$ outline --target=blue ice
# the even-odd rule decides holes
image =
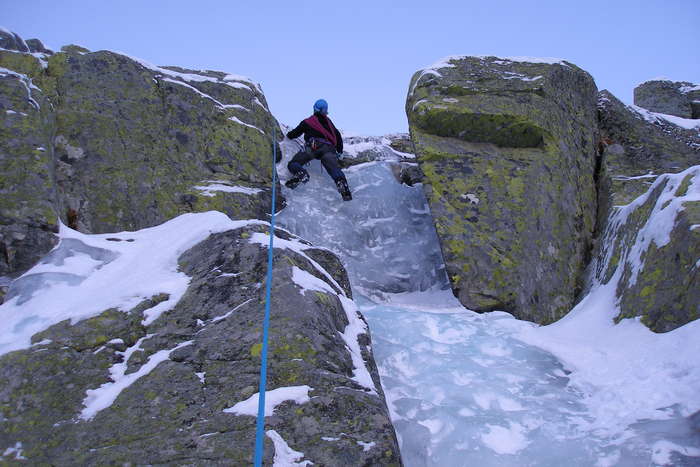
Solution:
[[[567,371],[554,355],[515,339],[515,328],[527,325],[502,312],[478,314],[463,308],[449,290],[439,245],[421,186],[408,187],[397,182],[391,171],[391,159],[355,166],[345,171],[355,199],[344,203],[318,161],[312,161],[308,168],[312,180],[294,190],[282,189],[289,205],[278,216],[280,226],[339,255],[348,270],[355,299],[370,326],[374,354],[406,466],[624,466],[659,465],[666,459],[674,465],[698,465],[698,458],[680,454],[677,446],[700,448],[700,438],[688,419],[670,416],[668,421],[641,422],[614,437],[591,429],[591,417],[585,405],[586,393],[570,384]],[[283,142],[284,158],[279,170],[283,178],[288,175],[284,167],[296,148],[292,141]]]

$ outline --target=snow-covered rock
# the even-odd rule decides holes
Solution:
[[[688,119],[700,119],[700,85],[684,81],[674,81],[667,79],[656,79],[642,83],[634,89],[634,104],[654,112],[671,115]]]
[[[161,225],[139,231],[87,236],[63,226],[57,249],[11,285],[6,302],[0,306],[0,319],[5,323],[0,332],[0,463],[16,458],[18,444],[25,459],[33,464],[79,465],[132,464],[244,465],[252,464],[257,404],[269,225],[260,221],[232,221],[220,212],[185,214]],[[368,331],[352,300],[344,269],[335,256],[279,229],[275,238],[268,373],[267,427],[277,434],[267,441],[264,460],[267,466],[291,449],[298,459],[319,465],[399,465],[399,451],[372,355]],[[359,443],[374,442],[371,450]]]
[[[591,272],[595,281],[608,284],[619,271],[616,293],[621,307],[617,319],[639,317],[651,329],[658,332],[669,331],[700,317],[700,281],[697,271],[700,254],[700,233],[695,225],[700,224],[700,179],[697,168],[700,161],[700,140],[694,130],[685,130],[664,119],[648,115],[647,111],[626,106],[606,90],[599,94],[598,110],[601,134],[601,166],[598,178],[599,224],[601,237],[598,241]]]

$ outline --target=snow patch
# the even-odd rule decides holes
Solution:
[[[252,128],[264,135],[264,131],[257,127],[253,125],[244,122],[234,116],[232,116],[227,119],[229,120],[244,126]]]
[[[105,383],[96,389],[88,389],[83,403],[85,407],[81,412],[80,418],[84,420],[90,420],[100,411],[112,405],[121,392],[130,386],[140,378],[147,375],[161,363],[169,358],[170,354],[174,351],[186,346],[191,345],[192,341],[184,342],[171,349],[160,350],[149,357],[148,361],[135,372],[126,374],[128,359],[136,351],[141,349],[141,343],[154,335],[150,334],[138,340],[136,344],[123,352],[116,352],[124,357],[121,363],[113,365],[110,369],[110,373],[112,382]]]
[[[299,466],[301,467],[313,464],[313,462],[307,460],[302,462],[297,462],[304,458],[304,453],[293,450],[279,434],[274,430],[267,430],[266,435],[273,441],[275,452],[273,462],[273,467],[286,467]]]
[[[658,123],[662,120],[688,130],[700,129],[700,119],[688,119],[671,115],[653,112],[638,106],[629,104],[627,108],[641,116],[645,120],[651,123]]]
[[[31,78],[24,74],[16,72],[12,70],[2,67],[0,67],[0,76],[12,76],[19,79],[25,88],[27,92],[27,99],[38,111],[40,108],[40,106],[36,100],[32,96],[32,90],[37,90],[41,92],[41,89],[34,85]]]
[[[452,55],[443,58],[431,65],[423,69],[425,71],[434,71],[445,68],[453,68],[457,65],[451,63],[469,58],[477,58],[483,60],[490,60],[494,63],[501,64],[506,64],[509,62],[518,62],[540,64],[557,64],[567,66],[569,66],[565,60],[559,58],[545,57],[512,56],[510,57],[501,57],[490,55]],[[539,77],[533,79],[539,79]]]
[[[617,207],[604,241],[611,246],[616,232],[633,211],[645,203],[654,190],[662,190],[645,224],[640,229],[632,247],[622,253],[617,269],[608,283],[595,283],[589,294],[568,314],[558,322],[544,327],[526,327],[517,335],[523,341],[554,353],[570,371],[571,384],[586,394],[585,402],[593,418],[587,429],[612,435],[622,432],[640,419],[656,420],[669,418],[664,408],[675,406],[679,416],[687,417],[700,409],[700,400],[697,396],[697,390],[700,386],[700,367],[697,363],[697,357],[700,353],[700,320],[693,321],[670,332],[653,333],[637,319],[625,319],[616,325],[613,320],[619,313],[617,289],[626,264],[631,270],[629,281],[633,284],[644,265],[645,254],[652,242],[659,247],[667,244],[677,216],[683,209],[683,203],[690,201],[700,201],[700,166],[695,166],[677,174],[660,175],[647,192],[626,206]],[[693,175],[685,196],[674,196],[684,177]],[[607,257],[604,266],[611,260]]]
[[[284,387],[266,391],[265,395],[265,405],[264,412],[265,416],[272,416],[279,405],[287,401],[292,401],[298,404],[307,403],[310,399],[308,393],[314,389],[307,385]],[[232,407],[224,409],[223,412],[238,415],[242,415],[257,416],[259,401],[259,393],[255,393],[247,399],[237,403]]]
[[[218,107],[223,108],[227,107],[225,105],[211,96],[202,92],[196,88],[182,81],[177,80],[169,78],[161,78],[163,81],[179,85],[191,90],[203,98],[210,100],[215,103]]]
[[[212,323],[220,321],[225,319],[239,309],[245,305],[253,300],[253,298],[252,298],[243,302],[239,305],[235,307],[230,311],[228,312],[223,315],[219,316],[216,317],[211,320]],[[223,274],[220,276],[219,277],[223,276]]]
[[[8,457],[13,456],[15,460],[27,460],[27,458],[22,455],[23,448],[21,442],[16,442],[14,446],[9,447],[3,452],[2,457]]]
[[[293,265],[292,281],[301,288],[301,292],[304,296],[307,290],[313,290],[332,294],[333,295],[337,295],[334,289],[327,284],[326,282],[307,272]]]
[[[360,318],[359,311],[354,301],[342,295],[338,295],[344,309],[349,323],[341,335],[351,355],[354,367],[352,379],[365,388],[372,394],[377,395],[377,391],[368,369],[362,355],[361,348],[358,340],[360,335],[367,334],[368,332],[366,323]]]
[[[274,248],[278,248],[289,249],[299,254],[309,261],[313,267],[325,277],[337,290],[342,292],[342,288],[338,283],[320,264],[304,253],[305,250],[313,248],[322,249],[322,248],[313,246],[296,239],[286,240],[276,237],[274,243]],[[269,244],[269,234],[256,232],[251,235],[250,243],[256,243],[267,247]]]
[[[679,88],[679,92],[686,94],[695,91],[700,91],[700,85],[684,85]]]
[[[233,109],[242,110],[248,112],[250,112],[250,109],[244,106],[236,104],[226,104],[222,106],[226,109]]]
[[[265,110],[265,111],[269,111],[268,107],[261,102],[256,96],[253,100],[253,103],[259,106]]]
[[[252,92],[254,88],[262,94],[259,84],[255,83],[248,78],[238,75],[228,74],[222,81],[218,78],[191,73],[183,73],[159,67],[150,63],[145,60],[117,51],[112,52],[118,54],[137,62],[145,68],[149,69],[163,75],[169,76],[173,78],[179,78],[185,81],[194,82],[208,82],[221,83],[236,88],[245,89]]]
[[[267,225],[264,221],[250,220],[231,221],[224,213],[210,212],[184,214],[158,226],[131,232],[87,235],[61,225],[59,234],[60,242],[54,250],[31,269],[11,283],[6,300],[0,307],[0,317],[4,325],[0,331],[0,354],[31,346],[31,336],[67,318],[73,323],[98,315],[107,309],[114,308],[126,311],[158,294],[167,294],[170,298],[145,312],[144,326],[150,324],[163,313],[175,306],[187,289],[191,279],[178,269],[178,257],[211,234],[253,225]],[[130,241],[111,241],[116,238]]]
[[[376,445],[376,442],[369,442],[357,441],[357,444],[363,447],[363,452],[367,452],[373,447]]]
[[[240,193],[248,195],[255,195],[263,191],[262,189],[240,186],[224,184],[227,182],[210,181],[208,185],[199,185],[192,187],[201,192],[202,196],[215,197],[217,192]]]
[[[292,279],[301,289],[301,293],[305,294],[307,290],[313,290],[331,294],[337,296],[340,301],[348,320],[348,324],[341,335],[351,356],[354,368],[352,379],[365,388],[372,394],[377,394],[376,388],[362,356],[362,352],[359,342],[359,336],[368,333],[366,324],[358,315],[359,312],[354,302],[343,294],[339,294],[329,285],[324,281],[309,273],[295,266],[293,268]]]
[[[672,457],[672,453],[676,452],[689,457],[700,457],[700,449],[691,447],[682,446],[667,440],[661,440],[654,443],[652,447],[652,461],[656,464],[664,466],[668,465],[672,465],[673,460]]]
[[[475,194],[471,193],[467,193],[460,196],[462,199],[466,199],[467,200],[471,203],[477,205],[479,204],[480,200]]]

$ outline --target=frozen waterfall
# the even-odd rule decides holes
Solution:
[[[700,421],[688,418],[700,402],[700,373],[695,346],[680,351],[676,343],[698,338],[700,327],[696,322],[660,337],[642,329],[641,323],[622,323],[616,327],[604,319],[597,321],[590,316],[608,315],[600,310],[613,306],[606,288],[590,295],[572,315],[589,317],[585,323],[601,321],[593,335],[572,343],[564,361],[557,352],[575,332],[576,323],[540,327],[515,319],[504,311],[480,314],[464,309],[450,292],[436,235],[421,187],[400,185],[391,169],[400,157],[389,148],[387,139],[348,139],[347,152],[373,151],[376,160],[345,170],[355,199],[344,203],[317,160],[310,163],[311,182],[294,190],[282,189],[289,205],[279,214],[280,226],[339,255],[348,270],[356,301],[371,327],[374,353],[406,466],[589,466],[700,465]],[[277,168],[283,180],[287,178],[286,163],[299,147],[296,141],[283,141],[284,158]],[[629,341],[617,358],[609,346],[616,336]],[[590,375],[601,361],[610,374],[597,381]],[[634,346],[647,345],[642,361],[625,364],[625,359],[636,358]],[[675,386],[671,392],[659,387],[664,381]],[[595,332],[600,332],[601,344],[596,347]],[[673,359],[676,368],[663,369]]]

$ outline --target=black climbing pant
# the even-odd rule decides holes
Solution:
[[[330,145],[324,144],[314,151],[307,145],[304,150],[300,151],[294,155],[292,159],[288,164],[288,168],[291,173],[295,174],[302,170],[304,165],[314,159],[320,159],[322,164],[331,178],[335,181],[342,179],[346,179],[341,169],[334,148]]]

